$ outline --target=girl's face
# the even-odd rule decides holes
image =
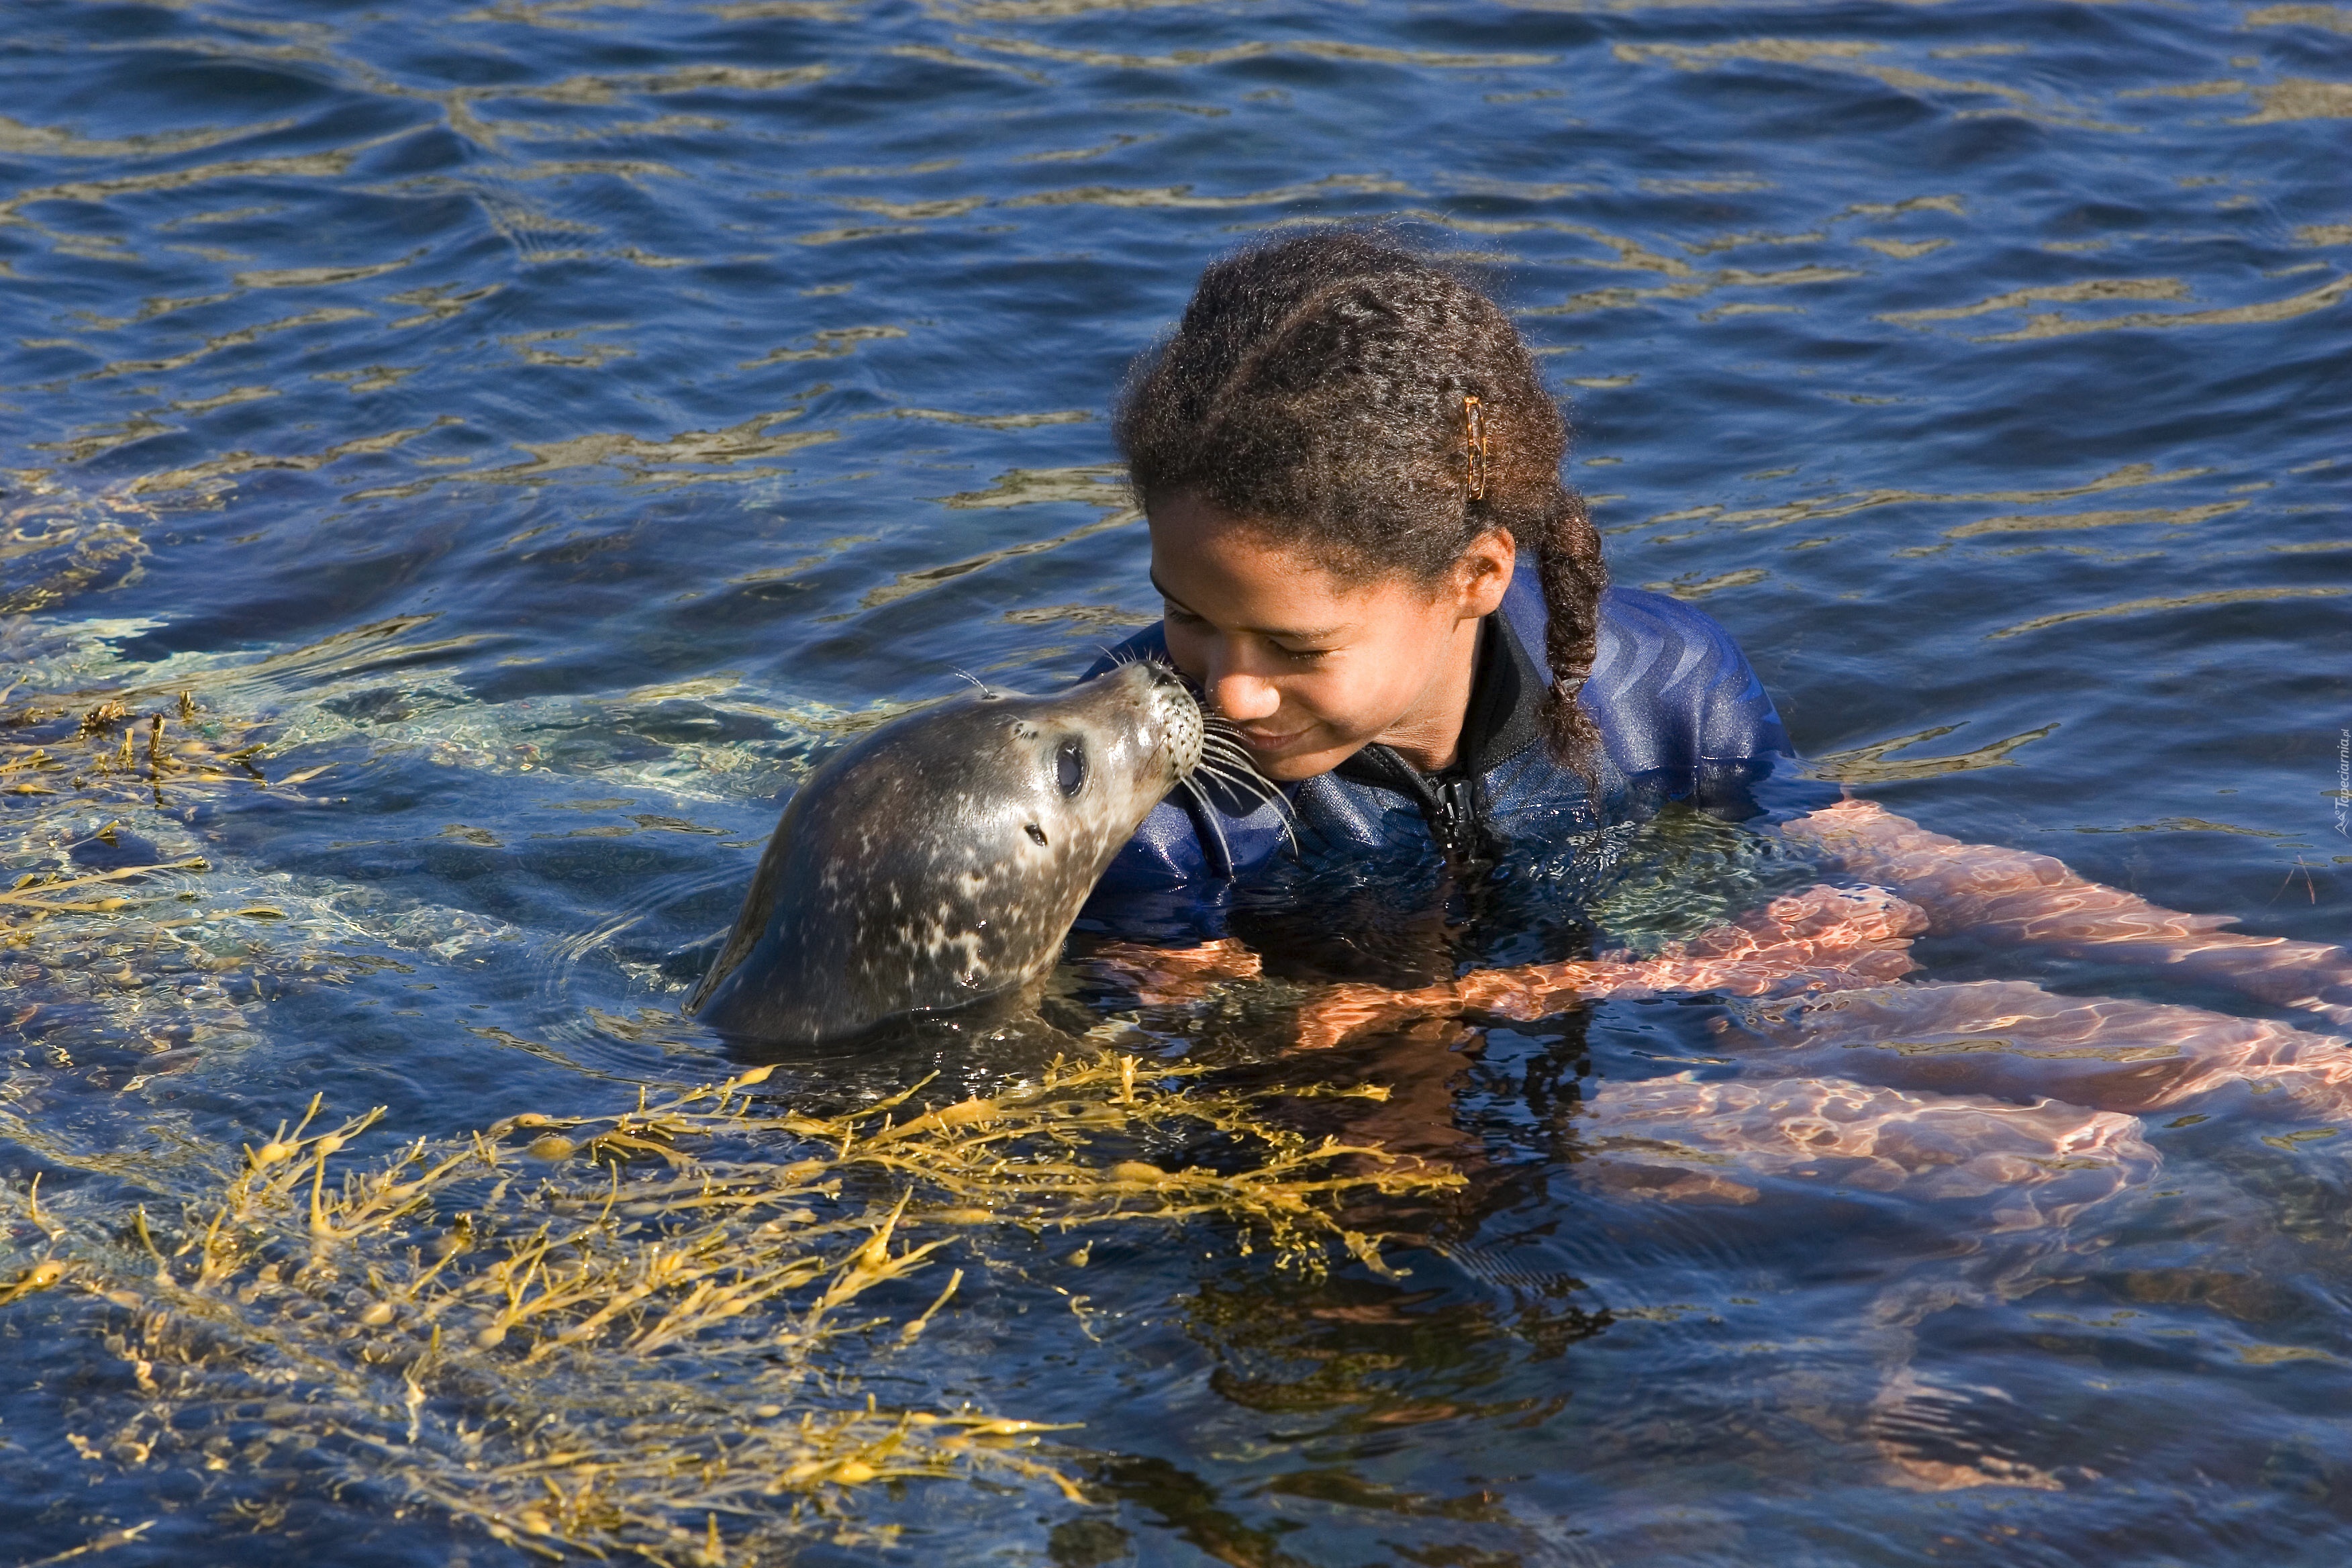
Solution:
[[[1212,710],[1234,722],[1262,773],[1279,782],[1325,773],[1369,742],[1389,743],[1426,770],[1452,762],[1470,692],[1479,619],[1497,608],[1512,576],[1514,544],[1499,531],[1480,540],[1448,577],[1429,587],[1398,574],[1360,583],[1333,574],[1306,550],[1285,544],[1185,492],[1148,503],[1154,584],[1163,595],[1165,639],[1176,666],[1201,687]]]

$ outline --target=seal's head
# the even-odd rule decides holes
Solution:
[[[767,849],[733,932],[687,1009],[723,1034],[766,1041],[814,1041],[852,1036],[896,1015],[950,1008],[1021,985],[1046,973],[1091,889],[1149,812],[1199,763],[1204,730],[1201,709],[1179,677],[1156,663],[1129,663],[1050,698],[989,690],[889,722],[822,765],[792,799]]]

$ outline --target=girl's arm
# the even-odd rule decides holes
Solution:
[[[1406,992],[1349,983],[1328,986],[1302,1006],[1298,1027],[1302,1047],[1328,1048],[1371,1028],[1392,1029],[1419,1017],[1471,1011],[1519,1021],[1538,1020],[1584,1001],[1651,998],[1665,993],[1712,993],[1747,997],[1805,994],[1885,984],[1916,969],[1907,952],[1911,937],[1927,928],[1923,911],[1880,889],[1852,890],[1816,886],[1777,899],[1727,924],[1666,946],[1648,959],[1618,953],[1585,960],[1476,971],[1453,981]]]
[[[2055,858],[2030,852],[1968,843],[1927,830],[1868,801],[1848,800],[1783,825],[1784,835],[1817,846],[1853,877],[1888,889],[1926,911],[1931,931],[2043,944],[2063,954],[2180,965],[2199,978],[2216,980],[2265,1002],[2316,1011],[2337,1024],[2352,1023],[2352,958],[2342,947],[2223,931],[2235,917],[2189,914],[2155,905],[2131,893],[2084,879]]]

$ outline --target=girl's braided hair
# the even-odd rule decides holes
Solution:
[[[1549,619],[1545,652],[1555,680],[1543,704],[1542,727],[1554,755],[1589,775],[1601,754],[1598,728],[1575,700],[1594,660],[1599,596],[1608,582],[1598,540],[1581,499],[1559,479],[1568,431],[1526,345],[1497,304],[1471,284],[1374,233],[1323,229],[1244,249],[1211,264],[1175,331],[1138,360],[1120,399],[1114,432],[1144,501],[1188,492],[1274,540],[1311,547],[1334,573],[1360,580],[1398,574],[1434,585],[1483,534],[1502,528],[1534,555]],[[1476,399],[1490,454],[1475,483],[1468,459],[1471,415],[1465,399]]]

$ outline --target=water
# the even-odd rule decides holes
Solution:
[[[1616,578],[1698,598],[1748,648],[1803,748],[1866,795],[1948,835],[2056,854],[2087,876],[2267,934],[2331,942],[2345,929],[2346,463],[2352,9],[2310,5],[1089,5],[1087,0],[275,6],[13,4],[0,127],[2,608],[14,700],[113,693],[254,763],[266,777],[5,796],[15,869],[208,861],[134,889],[184,910],[56,918],[8,953],[10,1168],[79,1191],[55,1152],[258,1140],[318,1093],[404,1136],[456,1134],[522,1110],[601,1111],[730,1066],[676,1011],[690,944],[725,925],[782,793],[827,745],[974,673],[1042,690],[1157,612],[1103,416],[1127,361],[1176,314],[1205,258],[1272,226],[1389,216],[1491,268],[1565,398]],[[2202,1121],[2142,1118],[2120,1186],[2016,1234],[1974,1202],[1773,1177],[1755,1203],[1636,1202],[1567,1153],[1606,1134],[1612,1093],[1724,1057],[1717,1002],[1607,1003],[1576,1026],[1412,1036],[1334,1058],[1331,1072],[1402,1085],[1371,1132],[1455,1161],[1473,1183],[1402,1278],[1278,1275],[1215,1226],[1106,1237],[1082,1276],[1006,1267],[948,1313],[882,1400],[1083,1423],[1066,1450],[1097,1500],[950,1479],[865,1491],[862,1518],[908,1535],[823,1549],[851,1560],[1317,1563],[2334,1563],[2352,1538],[2344,1142],[2236,1100]],[[152,1520],[111,1561],[523,1561],[401,1492],[80,1456],[128,1375],[58,1292],[5,1310],[0,1532],[28,1563]],[[2275,1012],[2138,970],[1949,940],[1923,946],[1932,977]],[[1701,838],[1618,910],[1624,936],[1687,931],[1773,879],[1758,848]],[[1944,1471],[1890,1468],[1881,1437],[1897,1428]],[[16,1224],[7,1277],[41,1254]]]

